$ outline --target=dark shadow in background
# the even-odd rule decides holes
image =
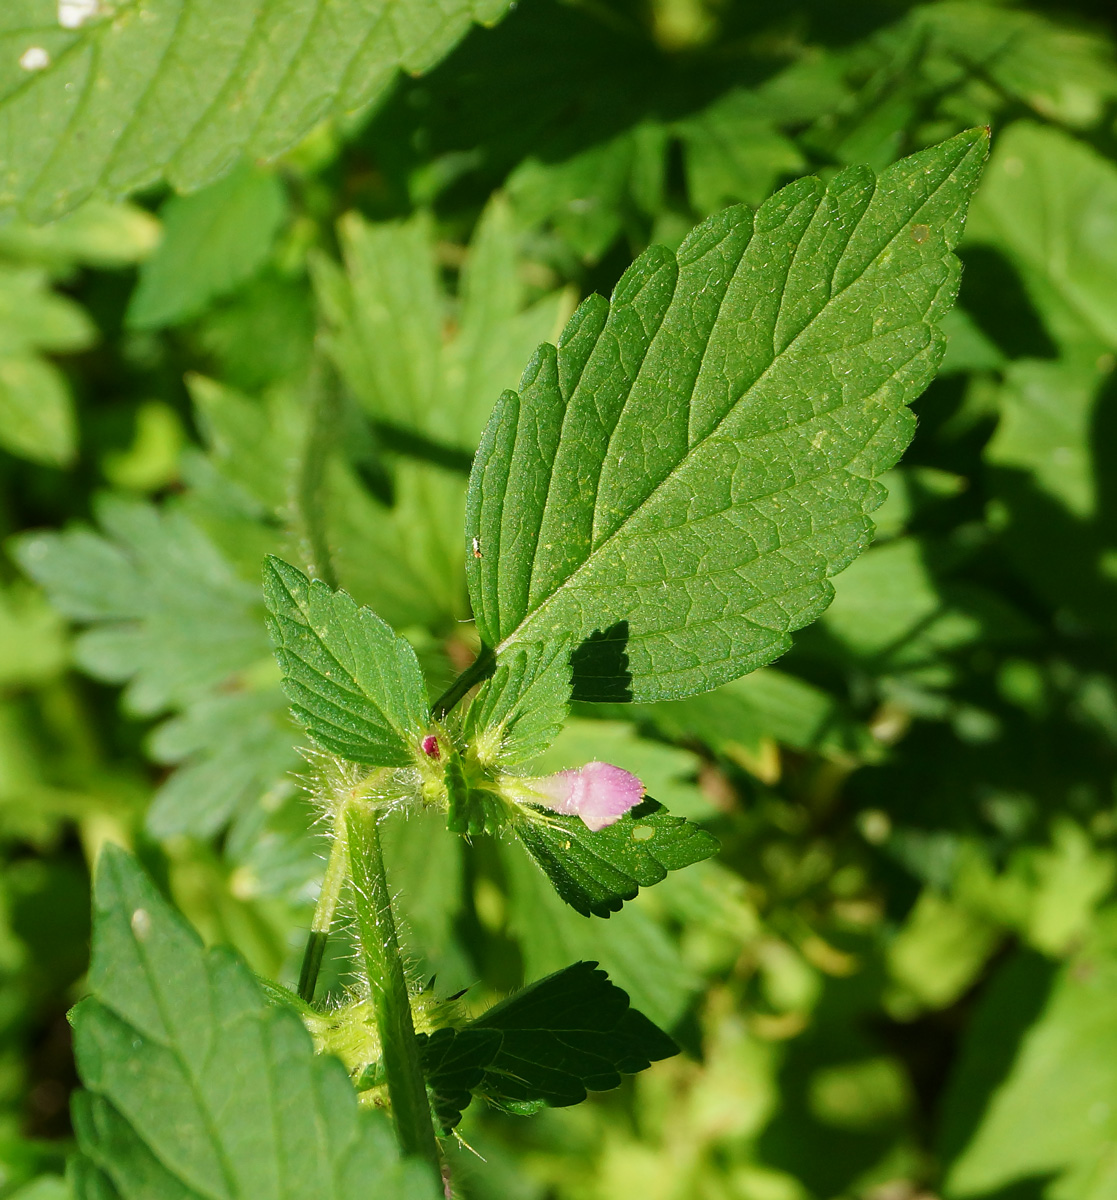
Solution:
[[[1036,312],[1015,267],[1002,255],[992,248],[978,245],[961,247],[958,253],[964,265],[958,303],[985,334],[1008,358],[1033,358],[1052,359],[1058,357],[1058,350]]]

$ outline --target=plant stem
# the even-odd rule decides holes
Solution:
[[[339,814],[334,823],[333,840],[303,959],[298,986],[298,996],[308,1003],[312,1001],[323,956],[342,888],[346,877],[348,861],[346,824]]]
[[[495,657],[490,649],[484,647],[476,660],[460,674],[434,703],[432,710],[436,719],[442,720],[467,693],[475,685],[488,677],[495,669]]]
[[[306,432],[295,484],[294,504],[301,552],[309,575],[336,589],[338,582],[330,553],[326,509],[326,470],[340,419],[340,401],[337,378],[323,351],[318,350],[309,380]]]
[[[347,827],[351,884],[362,949],[373,1000],[381,1046],[381,1054],[399,1147],[403,1154],[428,1161],[441,1179],[441,1166],[411,1013],[410,1001],[401,958],[384,867],[376,810],[363,803],[348,804],[343,814]]]

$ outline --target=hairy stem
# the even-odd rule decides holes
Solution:
[[[337,588],[338,582],[330,551],[326,515],[326,470],[340,419],[340,399],[336,374],[320,350],[310,375],[306,432],[295,485],[294,505],[301,553],[311,577],[320,579],[332,588]]]
[[[298,996],[308,1003],[312,1001],[329,934],[347,873],[348,859],[346,822],[340,818],[335,820],[332,845],[321,889],[316,906],[303,959],[298,986]]]
[[[495,658],[491,650],[483,648],[477,659],[459,675],[435,702],[432,710],[436,719],[442,720],[467,693],[471,688],[491,675],[495,667]]]
[[[441,1179],[441,1166],[411,1013],[411,1008],[385,873],[376,810],[362,803],[348,804],[343,815],[347,826],[351,884],[364,960],[373,1000],[381,1046],[381,1054],[400,1152],[428,1161]]]

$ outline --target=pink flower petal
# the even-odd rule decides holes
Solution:
[[[531,780],[530,784],[544,806],[560,813],[579,816],[589,829],[596,831],[611,825],[640,802],[644,795],[644,786],[638,777],[614,765],[594,761],[579,769],[563,771],[551,776]]]

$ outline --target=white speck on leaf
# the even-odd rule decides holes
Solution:
[[[27,71],[36,71],[44,69],[50,64],[50,56],[47,50],[38,46],[31,46],[23,53],[19,60],[20,67]]]
[[[87,20],[97,15],[100,7],[99,0],[58,0],[58,24],[67,29],[77,29]]]
[[[152,924],[150,916],[144,908],[137,908],[133,913],[131,919],[131,928],[136,939],[140,941],[146,941],[151,932]]]

